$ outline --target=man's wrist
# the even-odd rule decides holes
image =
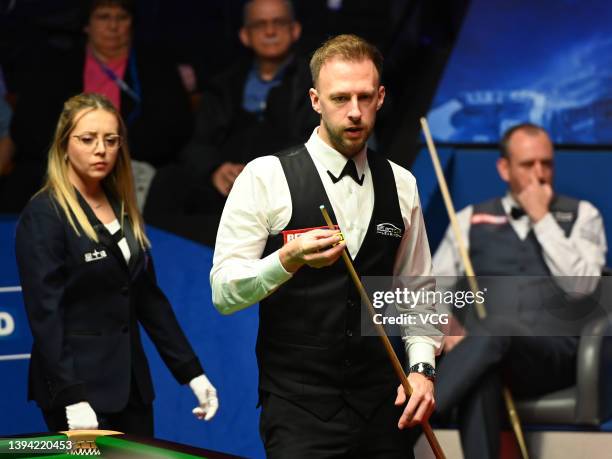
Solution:
[[[536,236],[540,236],[540,235],[552,232],[562,232],[562,231],[551,212],[547,212],[546,215],[537,222],[534,222],[533,227]]]
[[[436,349],[434,341],[429,337],[409,337],[407,340],[407,352],[409,365],[421,362],[425,362],[435,367],[435,359]]]
[[[529,217],[531,220],[533,224],[535,224],[542,220],[544,218],[549,214],[549,210],[547,209],[539,209],[534,212],[528,213]]]
[[[279,251],[279,259],[282,266],[287,272],[293,274],[304,264],[294,260],[292,253],[291,247],[288,245],[284,245]]]
[[[433,366],[426,362],[420,362],[410,367],[410,373],[415,373],[420,374],[433,382],[436,377],[436,371]]]

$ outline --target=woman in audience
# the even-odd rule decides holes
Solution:
[[[15,163],[38,163],[39,183],[43,172],[48,139],[52,137],[55,122],[65,100],[80,92],[95,92],[106,96],[126,120],[130,133],[130,147],[132,158],[138,162],[134,172],[139,186],[136,193],[142,198],[156,168],[173,162],[177,153],[190,136],[193,122],[187,93],[182,84],[176,65],[168,60],[160,50],[150,51],[134,45],[135,2],[131,0],[91,0],[86,2],[83,10],[85,41],[73,49],[59,53],[51,51],[30,74],[30,80],[21,85],[10,134],[16,144]]]

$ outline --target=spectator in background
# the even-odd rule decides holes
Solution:
[[[8,129],[12,113],[11,108],[7,101],[2,97],[0,97],[0,177],[9,174],[12,168],[12,159],[14,148],[13,143],[9,136]]]
[[[159,171],[152,184],[145,209],[145,217],[149,223],[210,245],[214,244],[218,220],[231,187],[247,162],[257,157],[278,151],[300,142],[307,138],[318,121],[307,96],[311,83],[307,62],[295,56],[292,50],[301,33],[301,25],[295,20],[292,2],[284,0],[250,0],[244,6],[243,26],[239,32],[240,41],[254,53],[252,58],[241,60],[212,79],[202,96],[193,137],[181,155],[182,167],[170,167]]]
[[[26,202],[15,198],[19,196],[29,196],[38,184],[29,171],[28,167],[15,168],[14,157],[15,146],[9,134],[9,128],[13,114],[11,106],[7,100],[7,88],[5,84],[3,75],[0,68],[0,212],[5,212],[18,213]]]
[[[9,136],[9,127],[12,114],[12,110],[6,99],[6,91],[1,66],[0,69],[0,181],[2,177],[8,174],[12,168],[12,159],[14,148],[13,142]]]
[[[83,92],[96,92],[108,97],[125,118],[130,130],[130,149],[135,160],[134,170],[141,202],[156,168],[171,162],[191,134],[192,123],[188,97],[183,87],[176,67],[164,56],[133,46],[132,35],[135,19],[135,2],[131,0],[90,0],[83,9],[86,42],[71,52],[52,53],[21,87],[11,129],[16,148],[16,163],[29,163],[30,174],[36,174],[39,182],[42,177],[49,139],[53,136],[54,124],[65,100],[71,96]],[[20,197],[23,206],[33,190]]]
[[[244,5],[244,23],[239,33],[242,44],[253,51],[253,59],[241,61],[216,77],[203,95],[201,109],[198,115],[194,137],[183,152],[183,159],[201,172],[216,192],[220,209],[235,179],[247,162],[259,156],[273,152],[303,140],[317,123],[306,95],[311,82],[306,62],[292,55],[292,45],[300,38],[301,26],[295,19],[291,2],[284,0],[251,0]]]

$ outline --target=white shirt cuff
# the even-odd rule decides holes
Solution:
[[[432,344],[420,342],[409,343],[408,347],[409,365],[411,366],[422,362],[427,363],[435,367],[435,352],[434,347]]]
[[[543,238],[548,234],[558,234],[563,232],[554,218],[550,212],[549,212],[539,221],[533,225],[534,232],[538,239]]]
[[[262,283],[266,288],[266,290],[271,290],[277,288],[291,278],[292,274],[285,270],[285,269],[280,261],[279,252],[278,250],[261,259],[261,265],[260,278]]]

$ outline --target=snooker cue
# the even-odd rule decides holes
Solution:
[[[474,293],[479,290],[472,263],[470,259],[460,230],[455,211],[448,188],[440,163],[438,154],[432,138],[428,123],[426,117],[421,117],[420,121],[429,151],[446,208],[454,235],[458,245],[459,251],[470,287]],[[524,435],[513,398],[507,386],[504,386],[502,392],[509,418],[519,446],[521,453],[523,459],[529,459]],[[486,309],[483,303],[476,302],[476,311],[478,316],[482,321],[486,316]]]
[[[374,325],[383,344],[388,356],[405,392],[407,399],[412,393],[412,389],[401,364],[390,342],[382,325],[378,324],[373,321]],[[369,312],[373,320],[375,312],[373,306],[365,289],[363,286],[345,247],[342,253],[342,257],[352,280],[360,295],[363,302],[367,305]],[[443,451],[428,421],[424,421],[422,424],[423,431],[432,449],[436,459],[446,459]],[[320,208],[327,225],[332,230],[336,229],[325,207],[321,204]]]

